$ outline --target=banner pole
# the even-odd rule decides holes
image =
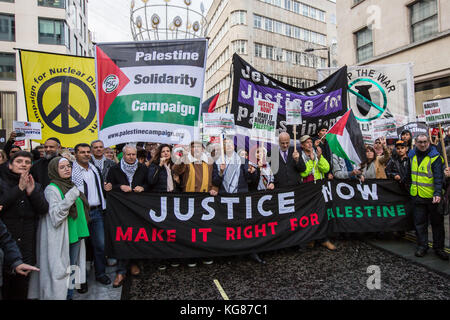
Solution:
[[[448,168],[448,162],[447,155],[445,147],[445,143],[443,137],[441,124],[439,124],[439,133],[440,139],[442,150],[443,155],[445,163],[445,168]]]
[[[296,143],[296,133],[297,135],[296,128],[296,124],[293,125],[294,139],[294,152],[297,152]]]
[[[228,108],[229,104],[230,94],[233,83],[233,71],[232,73],[233,66],[233,62],[231,62],[230,69],[230,84],[228,90],[228,94],[227,98],[226,109],[225,113],[228,113]]]

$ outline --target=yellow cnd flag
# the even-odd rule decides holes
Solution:
[[[95,77],[95,58],[80,57],[21,50],[20,55],[28,121],[41,123],[42,130],[42,140],[37,142],[44,143],[49,137],[55,137],[59,139],[63,147],[72,147],[81,142],[89,143],[98,138]]]

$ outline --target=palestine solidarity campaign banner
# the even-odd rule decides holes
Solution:
[[[296,131],[301,135],[316,135],[318,126],[323,124],[330,127],[336,122],[338,117],[342,116],[347,109],[347,68],[343,67],[315,86],[307,88],[298,88],[290,86],[255,69],[238,55],[233,54],[233,95],[231,113],[235,115],[238,134],[249,135],[248,131],[252,128],[252,123],[255,99],[269,100],[278,104],[277,130],[286,131],[292,135],[292,126],[286,126],[286,107],[292,101],[301,108],[302,123]]]
[[[108,192],[107,201],[107,213],[105,217],[105,243],[106,255],[122,259],[156,258],[161,259],[236,255],[280,249],[306,243],[310,241],[324,238],[329,231],[338,232],[360,232],[399,231],[412,229],[411,218],[412,208],[408,202],[408,195],[397,182],[386,180],[370,180],[365,183],[332,180],[326,183],[305,183],[292,188],[237,194],[225,194],[214,197],[206,193],[137,193]]]
[[[114,43],[96,44],[96,57],[99,128],[99,139],[103,140],[106,146],[132,141],[147,141],[176,144],[187,144],[195,137],[194,130],[200,118],[200,108],[203,90],[206,59],[207,39],[197,39],[195,40],[180,40],[122,43]]]

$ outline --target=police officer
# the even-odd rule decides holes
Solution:
[[[428,247],[428,220],[430,220],[433,234],[433,248],[436,254],[440,259],[445,260],[449,259],[444,250],[445,233],[444,226],[444,218],[438,209],[438,205],[441,200],[442,195],[443,175],[444,170],[443,165],[443,160],[436,148],[430,144],[430,138],[426,135],[421,133],[416,139],[415,148],[409,152],[409,156],[411,163],[411,181],[410,194],[413,200],[415,207],[413,216],[417,240],[417,249],[415,253],[416,257],[422,257],[426,255]]]

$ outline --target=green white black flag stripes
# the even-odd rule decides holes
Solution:
[[[331,128],[330,128],[326,136],[330,148],[332,153],[346,160],[348,160],[357,165],[359,165],[366,160],[365,149],[362,134],[359,126],[351,109],[344,114],[344,116]]]
[[[97,94],[99,137],[108,146],[127,142],[144,141],[177,144],[186,144],[195,138],[195,132],[199,120],[205,74],[207,39],[197,39],[195,40],[184,40],[96,44]]]

